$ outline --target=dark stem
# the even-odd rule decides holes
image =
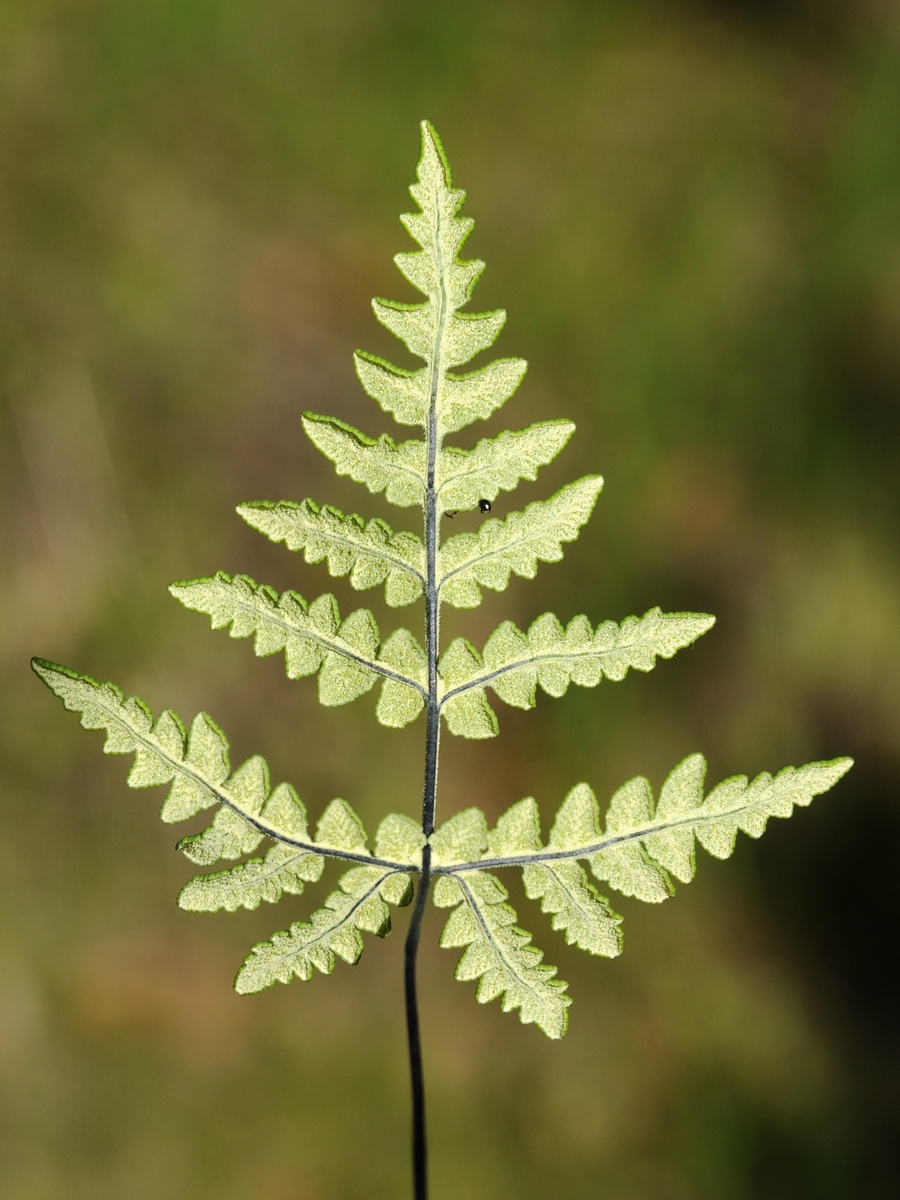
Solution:
[[[424,1086],[416,981],[416,962],[422,924],[431,878],[431,847],[425,844],[415,902],[405,946],[404,973],[408,1041],[412,1095],[412,1141],[414,1200],[427,1200],[427,1153]],[[427,838],[434,830],[439,749],[440,713],[437,697],[438,603],[435,584],[436,524],[435,519],[436,497],[432,486],[426,496],[425,523],[429,581],[426,587],[426,636],[429,676],[422,826]]]
[[[417,997],[416,962],[421,929],[430,883],[430,866],[431,848],[427,845],[423,851],[422,871],[419,877],[415,903],[405,945],[404,970],[407,1028],[412,1097],[412,1147],[414,1200],[427,1200],[428,1185],[424,1082]]]

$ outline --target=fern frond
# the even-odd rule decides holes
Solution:
[[[459,608],[474,608],[482,602],[480,584],[500,592],[508,586],[511,572],[528,579],[535,576],[539,562],[557,562],[563,557],[562,544],[576,539],[581,528],[590,517],[603,484],[601,476],[590,476],[566,486],[548,500],[532,502],[523,512],[513,512],[503,520],[491,519],[484,521],[477,532],[462,533],[451,538],[441,547],[438,565],[439,599]]]
[[[807,806],[814,797],[830,789],[853,764],[849,758],[785,768],[774,777],[765,772],[749,783],[745,775],[726,780],[703,797],[705,763],[701,755],[692,755],[669,773],[655,805],[649,783],[641,777],[628,782],[613,795],[602,832],[596,797],[585,783],[572,788],[556,815],[546,847],[542,845],[538,807],[531,797],[512,806],[489,832],[481,810],[470,808],[449,819],[430,836],[435,905],[456,908],[443,931],[441,946],[468,946],[455,974],[458,979],[482,978],[477,997],[483,1003],[505,992],[504,1011],[521,1005],[523,1022],[534,1021],[552,1038],[565,1033],[568,997],[561,994],[566,985],[553,981],[554,969],[541,966],[541,955],[529,945],[530,936],[517,928],[505,889],[487,870],[521,867],[527,897],[540,900],[543,911],[553,914],[552,927],[565,933],[566,941],[596,955],[614,957],[622,951],[621,919],[588,880],[578,860],[586,858],[595,877],[627,895],[653,903],[674,894],[670,874],[685,883],[693,877],[695,839],[719,859],[732,854],[738,829],[759,838],[770,817],[789,817],[795,805]]]
[[[695,874],[695,839],[716,858],[725,859],[733,853],[738,830],[758,839],[771,817],[789,818],[795,806],[807,807],[815,797],[831,789],[853,764],[853,759],[843,758],[783,769],[774,776],[765,771],[749,782],[747,776],[734,776],[717,785],[704,799],[703,784],[706,766],[703,756],[695,753],[681,762],[666,778],[656,804],[649,782],[641,776],[631,780],[613,794],[602,829],[596,796],[585,782],[570,790],[556,815],[546,847],[540,846],[537,808],[532,800],[521,801],[500,818],[496,830],[481,839],[471,835],[478,822],[471,809],[466,817],[471,836],[464,844],[458,839],[447,851],[447,835],[438,830],[430,839],[435,847],[433,871],[438,875],[476,869],[538,866],[553,868],[560,864],[586,858],[594,875],[625,895],[659,903],[674,893],[670,875],[687,884]],[[484,842],[481,852],[471,853]]]
[[[413,892],[409,871],[421,866],[421,848],[425,840],[421,828],[408,818],[394,814],[383,820],[376,837],[376,857],[396,857],[407,866],[392,870],[382,865],[362,866],[347,871],[339,880],[339,889],[330,894],[323,908],[313,913],[309,922],[295,922],[289,930],[274,934],[272,940],[254,945],[235,981],[235,989],[242,994],[258,992],[277,982],[288,983],[295,977],[308,982],[316,968],[325,975],[333,972],[336,956],[353,965],[358,961],[363,949],[362,931],[384,937],[391,931],[389,904],[402,906],[409,903]]]
[[[325,707],[346,704],[368,692],[381,678],[384,682],[376,713],[379,722],[390,727],[401,727],[416,719],[423,706],[426,693],[426,661],[424,653],[408,630],[399,629],[381,644],[377,625],[370,611],[359,608],[342,622],[335,597],[327,593],[309,604],[293,590],[280,595],[244,575],[231,577],[220,571],[216,576],[173,584],[169,590],[188,609],[209,615],[213,629],[229,627],[231,638],[253,637],[256,656],[265,657],[284,651],[287,677],[295,679],[318,674],[318,699]]]
[[[332,462],[338,476],[348,476],[355,482],[364,484],[372,494],[385,493],[386,500],[400,507],[422,505],[426,484],[426,449],[424,442],[411,440],[398,444],[385,433],[375,440],[336,418],[306,412],[303,417],[303,425],[308,437],[320,452]]]
[[[442,930],[440,945],[445,948],[467,947],[455,968],[455,979],[462,981],[479,980],[475,998],[483,1005],[501,997],[504,1013],[518,1009],[522,1024],[536,1024],[549,1038],[562,1038],[567,1030],[569,998],[565,993],[568,984],[554,978],[558,968],[542,963],[543,953],[531,944],[531,934],[517,927],[515,910],[506,902],[508,894],[496,878],[484,871],[477,870],[438,880],[433,897],[439,907],[455,907]]]
[[[664,614],[657,607],[641,618],[629,617],[620,624],[607,620],[594,630],[585,616],[574,617],[565,629],[554,614],[543,614],[523,634],[511,621],[504,622],[488,637],[482,656],[462,637],[452,641],[438,664],[444,688],[440,705],[451,733],[470,738],[485,738],[497,734],[496,718],[486,698],[485,688],[490,686],[501,700],[514,707],[529,708],[535,705],[537,684],[550,696],[562,697],[571,683],[586,687],[595,686],[604,678],[620,682],[630,669],[649,671],[655,666],[657,657],[670,658],[711,628],[716,618],[705,614]]]
[[[368,847],[363,827],[353,810],[342,800],[332,801],[318,823],[315,842],[308,834],[306,810],[291,786],[282,783],[271,792],[266,761],[257,755],[231,773],[227,738],[208,714],[197,714],[187,734],[179,716],[165,709],[155,722],[147,705],[136,697],[126,698],[116,685],[98,682],[58,664],[34,658],[32,668],[69,711],[80,713],[83,728],[106,731],[105,754],[135,754],[127,782],[132,789],[172,784],[160,814],[164,823],[180,823],[217,804],[230,811],[231,821],[212,824],[204,833],[184,840],[179,845],[196,862],[207,864],[254,850],[264,836],[320,861],[325,856],[401,872],[418,869],[418,861],[408,853],[412,842],[379,834],[374,859]],[[389,831],[407,818],[391,817],[381,824]],[[423,841],[421,829],[409,822]],[[388,847],[385,855],[378,853],[379,846]]]
[[[458,256],[474,222],[457,216],[466,194],[452,188],[450,172],[436,133],[427,122],[421,123],[422,147],[416,182],[409,190],[422,211],[401,216],[401,221],[421,250],[394,256],[400,273],[427,298],[426,303],[411,305],[376,299],[372,304],[378,320],[405,343],[410,351],[428,365],[410,373],[363,351],[354,356],[357,374],[365,391],[401,424],[429,426],[430,414],[434,414],[436,440],[477,420],[487,418],[515,392],[527,368],[522,359],[500,359],[465,375],[451,374],[451,368],[468,363],[474,355],[492,344],[504,322],[506,313],[462,314],[458,311],[467,303],[485,264],[478,260],[463,261]]]
[[[435,487],[438,494],[439,511],[474,509],[481,499],[495,500],[500,491],[511,491],[523,480],[535,481],[539,469],[553,460],[565,446],[575,429],[574,423],[566,420],[554,420],[536,423],[520,431],[505,431],[493,438],[480,440],[472,450],[444,446],[437,458]]]
[[[542,964],[543,953],[531,945],[531,935],[516,926],[517,914],[506,901],[509,895],[497,879],[472,863],[485,855],[490,843],[484,814],[475,807],[452,816],[431,835],[432,862],[438,873],[433,896],[436,907],[455,908],[444,927],[440,943],[444,948],[468,947],[456,966],[455,977],[460,981],[481,979],[475,997],[483,1004],[503,995],[503,1012],[519,1008],[522,1023],[536,1023],[550,1038],[562,1038],[567,1028],[567,1009],[572,1000],[565,995],[566,983],[554,979],[556,968]]]
[[[315,968],[325,975],[333,973],[336,955],[351,965],[357,963],[363,951],[362,931],[384,938],[390,931],[390,916],[388,905],[389,884],[402,876],[373,867],[359,867],[345,873],[339,882],[339,888],[328,896],[324,907],[314,912],[309,922],[296,922],[286,931],[275,933],[271,940],[254,945],[235,979],[234,988],[240,995],[262,991],[277,982],[289,983],[294,977],[308,982]]]
[[[178,906],[186,911],[200,912],[235,911],[239,908],[256,909],[262,901],[275,904],[285,892],[295,895],[301,895],[307,882],[316,882],[321,876],[325,861],[320,856],[312,855],[282,843],[277,843],[270,848],[264,858],[255,858],[232,868],[196,877],[184,886],[178,896]]]
[[[360,592],[385,583],[385,600],[390,607],[400,607],[412,603],[422,595],[425,575],[425,554],[421,539],[411,533],[395,532],[379,517],[366,522],[359,516],[344,514],[330,506],[320,507],[308,499],[301,502],[250,502],[238,506],[237,512],[250,526],[263,533],[274,542],[284,542],[290,550],[304,550],[304,560],[311,565],[326,560],[329,573],[335,577],[349,576],[350,585]]]

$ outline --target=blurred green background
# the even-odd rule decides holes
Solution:
[[[232,511],[240,500],[306,497],[407,523],[331,471],[301,438],[300,411],[332,412],[374,434],[390,424],[354,381],[352,348],[397,354],[370,314],[369,296],[413,297],[393,268],[424,115],[437,124],[477,225],[468,249],[489,262],[474,305],[510,310],[499,350],[532,363],[522,390],[484,431],[571,415],[580,430],[553,469],[497,506],[499,516],[589,470],[608,481],[593,521],[561,563],[446,624],[479,640],[502,617],[524,624],[543,611],[617,618],[654,606],[716,612],[716,630],[670,664],[521,712],[500,707],[499,741],[445,744],[440,812],[478,803],[491,814],[532,793],[548,816],[573,782],[588,779],[602,797],[637,772],[658,783],[687,752],[706,752],[712,779],[850,753],[858,764],[836,791],[719,864],[703,854],[697,881],[660,909],[625,901],[626,955],[614,963],[571,952],[532,904],[520,913],[576,997],[568,1039],[553,1045],[452,980],[453,955],[436,947],[441,915],[429,915],[421,961],[434,1197],[566,1197],[588,1200],[879,1200],[900,1195],[900,1042],[890,961],[896,956],[900,649],[898,410],[900,364],[900,8],[887,0],[444,1],[362,0],[1,0],[0,5],[0,487],[2,491],[2,948],[0,958],[0,1193],[9,1200],[346,1200],[408,1195],[408,1107],[399,936],[369,945],[359,967],[248,999],[231,993],[231,979],[249,945],[311,911],[334,877],[274,910],[206,917],[179,913],[174,895],[192,871],[157,818],[161,794],[127,792],[124,771],[30,675],[30,654],[58,659],[188,716],[206,708],[231,736],[234,762],[261,752],[317,813],[337,794],[359,807],[371,829],[384,810],[418,811],[423,724],[397,734],[374,724],[374,694],[346,709],[319,709],[312,682],[287,683],[279,659],[259,661],[168,598],[168,582],[224,569],[312,595],[333,588],[345,610],[370,602],[385,631],[405,618],[250,532]]]

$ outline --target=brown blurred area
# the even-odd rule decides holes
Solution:
[[[851,753],[858,764],[836,790],[719,864],[701,853],[697,880],[659,909],[624,900],[626,954],[612,963],[571,951],[510,880],[514,904],[576,997],[568,1038],[552,1044],[452,980],[453,954],[436,948],[440,914],[429,916],[421,965],[434,1197],[626,1200],[887,1200],[900,1194],[900,1043],[891,962],[896,949],[900,658],[898,407],[900,366],[900,8],[887,0],[659,0],[415,4],[389,0],[0,0],[0,601],[2,854],[0,972],[0,1192],[8,1200],[372,1200],[408,1194],[408,1103],[400,969],[404,912],[384,945],[372,939],[358,967],[244,999],[229,988],[246,948],[320,904],[334,878],[262,912],[200,916],[178,912],[174,896],[192,871],[157,818],[160,795],[127,791],[124,759],[110,759],[30,674],[28,656],[51,657],[189,717],[204,708],[229,732],[235,763],[261,752],[317,814],[337,794],[358,807],[371,831],[385,810],[418,811],[423,730],[378,728],[372,696],[342,710],[318,708],[312,682],[288,683],[279,659],[260,661],[169,598],[168,583],[225,569],[310,596],[333,589],[344,611],[370,603],[384,632],[421,615],[394,611],[254,534],[233,513],[241,500],[311,498],[406,526],[408,518],[334,475],[301,436],[300,411],[331,412],[375,435],[391,424],[356,385],[350,355],[356,345],[406,361],[370,315],[369,296],[413,298],[393,267],[422,116],[436,123],[477,225],[468,249],[489,263],[474,305],[510,311],[498,351],[531,361],[524,387],[496,418],[457,440],[547,417],[574,417],[579,432],[553,468],[494,508],[499,516],[590,470],[607,478],[594,519],[561,563],[445,623],[478,641],[503,617],[525,624],[544,610],[617,619],[652,607],[717,613],[716,630],[670,664],[521,712],[500,707],[501,738],[485,743],[444,742],[440,813],[478,803],[491,815],[533,793],[547,818],[572,784],[585,778],[602,797],[639,772],[655,784],[689,751],[708,755],[711,780]]]

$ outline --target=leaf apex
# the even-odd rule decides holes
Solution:
[[[76,672],[66,667],[48,660],[33,655],[30,661],[31,668],[42,680],[46,684],[49,686],[47,676],[55,674],[62,674],[70,678],[79,678]]]
[[[832,760],[827,760],[815,765],[833,768],[834,776],[832,785],[842,778],[855,764],[855,760],[851,757],[847,756],[843,756]]]
[[[434,126],[429,120],[423,119],[420,123],[421,153],[419,158],[424,158],[430,148],[439,158],[445,176],[446,186],[452,190],[452,180],[451,169],[441,139]]]

